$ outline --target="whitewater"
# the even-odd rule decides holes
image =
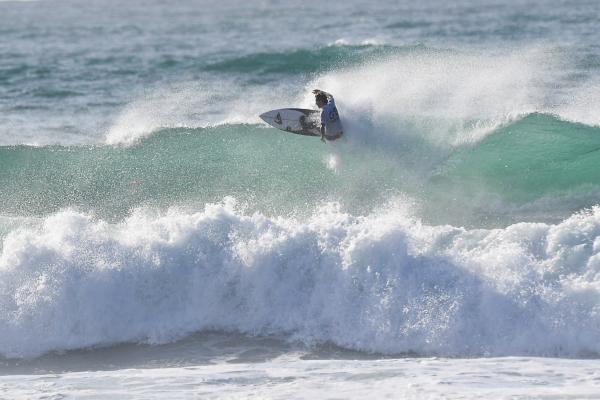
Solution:
[[[150,0],[117,4],[110,0],[0,1],[0,175],[0,398],[512,398],[600,398],[600,171],[600,59],[597,3],[459,1],[454,4],[352,1],[332,4],[337,11],[328,19],[320,18],[320,4],[183,1],[171,4]],[[279,107],[314,108],[313,88],[333,92],[344,123],[345,137],[330,143],[277,131],[261,123],[258,114]]]

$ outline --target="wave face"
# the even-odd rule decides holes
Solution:
[[[178,128],[164,129],[132,146],[46,147],[12,146],[0,147],[0,185],[5,189],[0,194],[4,216],[42,216],[70,207],[111,221],[124,217],[139,206],[169,207],[175,206],[192,208],[221,201],[224,196],[233,196],[252,210],[271,215],[310,214],[319,202],[340,201],[349,212],[365,214],[399,196],[409,197],[419,204],[413,213],[428,223],[448,223],[475,226],[504,226],[514,222],[540,220],[555,222],[567,217],[574,211],[595,205],[600,181],[596,166],[600,160],[600,130],[595,127],[564,121],[548,114],[531,114],[496,128],[474,143],[454,144],[438,144],[381,127],[381,136],[366,143],[365,135],[348,136],[335,149],[292,135],[286,135],[252,124],[231,124],[205,128]]]
[[[156,0],[132,1],[118,6],[99,0],[76,5],[70,2],[0,2],[0,142],[0,357],[36,357],[42,353],[130,342],[165,343],[198,331],[214,330],[278,336],[310,345],[328,343],[359,351],[454,356],[510,355],[599,356],[597,252],[600,184],[600,55],[595,3],[568,7],[565,2],[510,2],[492,7],[467,0],[447,4],[426,0],[409,9],[402,2],[369,4],[351,0],[324,21],[321,4],[219,2],[208,8],[190,0],[168,4]],[[257,115],[279,107],[314,107],[314,87],[333,93],[344,124],[344,139],[327,143],[266,128]]]

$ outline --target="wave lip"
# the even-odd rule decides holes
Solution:
[[[580,356],[600,353],[597,338],[600,328],[598,295],[600,290],[597,238],[600,234],[600,208],[574,216],[556,225],[523,223],[496,230],[468,230],[446,226],[433,227],[421,224],[397,208],[361,217],[345,214],[334,204],[329,204],[304,222],[283,217],[269,218],[261,214],[244,215],[230,198],[221,204],[207,205],[205,210],[191,215],[174,210],[162,215],[140,210],[120,224],[110,224],[70,210],[55,214],[36,227],[15,230],[5,237],[0,258],[0,354],[9,357],[33,357],[49,351],[109,345],[122,342],[166,343],[196,331],[219,330],[255,334],[284,335],[307,344],[329,342],[350,349],[388,354],[411,353],[459,356],[496,355],[529,355]]]
[[[453,152],[443,166],[445,170],[434,178],[450,190],[455,185],[475,191],[483,191],[500,193],[518,203],[529,202],[546,196],[555,196],[578,192],[583,196],[598,185],[598,176],[596,166],[600,152],[600,139],[598,127],[564,121],[555,115],[536,113],[532,113],[497,129],[474,145],[465,147]]]

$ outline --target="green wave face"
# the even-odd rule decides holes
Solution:
[[[361,212],[371,210],[400,195],[418,200],[425,218],[436,222],[497,225],[536,217],[536,202],[554,200],[549,218],[559,218],[572,211],[595,204],[595,194],[600,188],[600,130],[593,127],[561,121],[549,115],[534,114],[498,129],[479,142],[453,149],[444,157],[435,146],[424,145],[356,146],[350,138],[332,145],[323,145],[319,141],[253,125],[231,125],[202,129],[169,129],[161,131],[131,147],[96,146],[88,147],[41,147],[13,146],[0,148],[0,200],[7,215],[43,215],[68,207],[92,212],[104,218],[120,218],[141,205],[195,207],[210,202],[220,202],[224,196],[233,196],[252,209],[274,215],[309,212],[322,201],[339,201],[348,211]],[[433,175],[427,160],[438,160]]]
[[[544,196],[563,194],[568,191],[586,190],[600,184],[600,170],[597,165],[600,160],[600,128],[562,121],[548,115],[540,114],[532,114],[521,120],[499,129],[474,146],[462,149],[451,155],[447,163],[445,173],[441,175],[451,183],[497,193],[517,202],[528,202]]]
[[[380,193],[391,163],[382,163],[374,170],[363,169],[360,163],[350,164],[341,175],[333,168],[327,168],[329,153],[316,137],[312,140],[253,125],[227,125],[214,128],[189,130],[181,129],[164,130],[132,147],[95,146],[91,147],[44,147],[40,148],[21,146],[0,148],[0,197],[5,213],[16,215],[42,215],[68,207],[91,211],[105,218],[120,218],[139,205],[155,205],[160,207],[197,205],[202,208],[205,202],[219,202],[226,196],[231,196],[269,214],[312,210],[318,201],[343,199],[353,207],[368,207]]]

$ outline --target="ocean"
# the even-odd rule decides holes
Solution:
[[[600,398],[600,29],[600,4],[595,1],[409,1],[143,0],[70,0],[0,1],[0,399],[117,398],[502,398],[511,399]],[[329,143],[272,129],[259,119],[261,112],[284,107],[316,108],[311,90],[317,88],[333,93],[344,127],[344,138]]]

